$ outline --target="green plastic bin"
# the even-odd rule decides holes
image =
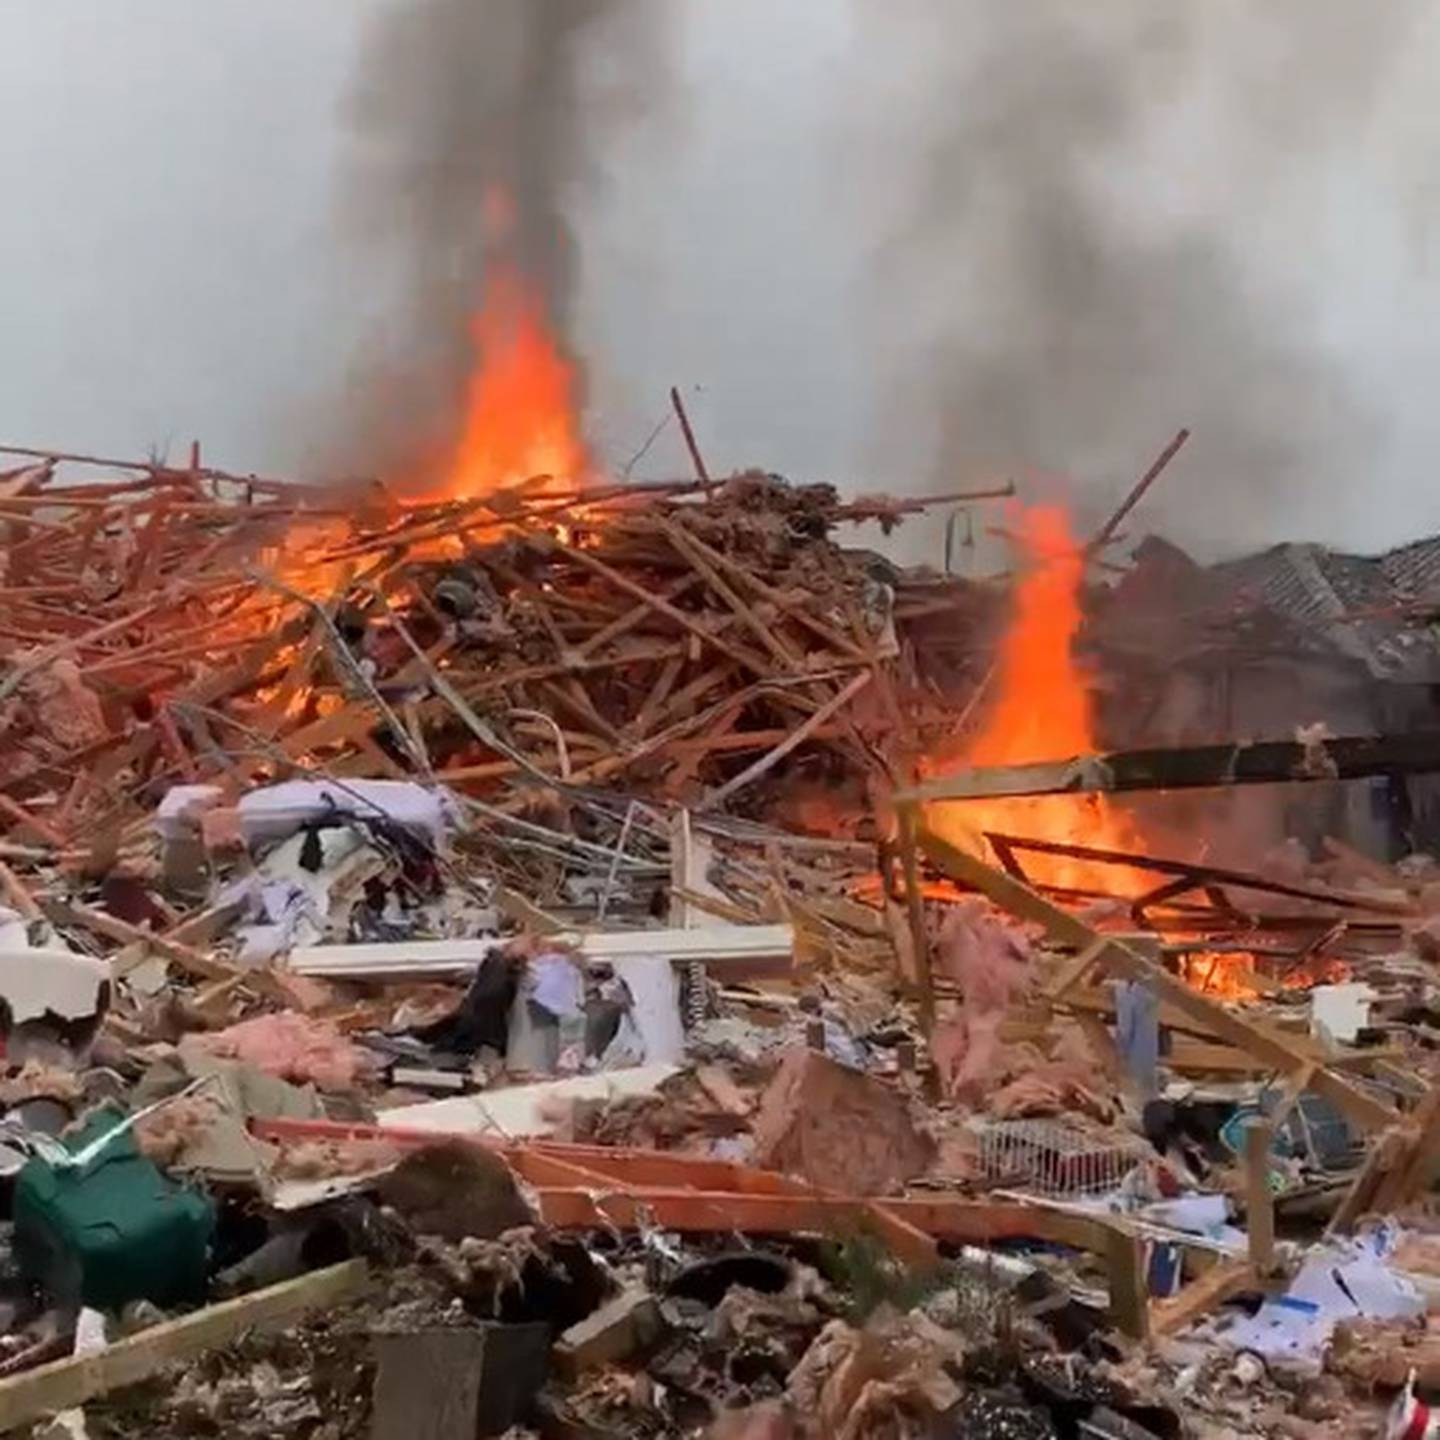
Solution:
[[[132,1131],[115,1137],[84,1167],[58,1168],[38,1156],[27,1163],[17,1177],[13,1208],[15,1255],[22,1273],[42,1285],[56,1300],[113,1310],[142,1297],[162,1306],[203,1298],[207,1285],[209,1252],[215,1225],[215,1208],[205,1193],[173,1182],[140,1153]],[[64,1143],[74,1153],[113,1127],[123,1116],[110,1109],[100,1111]]]

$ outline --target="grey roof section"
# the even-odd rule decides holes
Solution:
[[[1391,551],[1379,558],[1379,564],[1392,585],[1410,599],[1417,602],[1433,601],[1440,607],[1440,535],[1416,541]]]
[[[1375,557],[1351,555],[1313,544],[1286,543],[1259,553],[1213,566],[1210,573],[1231,585],[1237,599],[1263,605],[1306,626],[1323,630],[1338,649],[1365,664],[1375,678],[1404,683],[1440,683],[1440,629],[1414,614],[1416,608],[1432,602],[1440,612],[1440,537],[1418,541]]]

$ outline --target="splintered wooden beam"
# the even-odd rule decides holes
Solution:
[[[1093,555],[1107,545],[1125,518],[1164,471],[1189,438],[1191,432],[1186,428],[1181,428],[1127,495],[1118,508],[1097,532],[1086,547],[1087,554]]]
[[[1202,1023],[1208,1033],[1255,1056],[1270,1069],[1290,1073],[1316,1059],[1282,1032],[1249,1018],[1203,994],[1120,940],[1105,937],[1078,917],[1047,900],[1030,887],[945,840],[926,827],[919,828],[917,838],[920,850],[948,876],[979,892],[1016,918],[1042,926],[1052,940],[1082,952],[1103,941],[1095,965],[1117,977],[1144,982],[1160,1001]],[[1343,1110],[1350,1119],[1365,1130],[1388,1126],[1398,1113],[1331,1069],[1317,1064],[1309,1086]]]
[[[636,605],[596,632],[576,647],[574,653],[579,656],[587,656],[605,645],[629,632],[654,613],[647,600]],[[665,599],[672,602],[687,591],[700,583],[700,576],[689,574],[681,577],[662,592]]]
[[[1176,1296],[1155,1301],[1150,1308],[1150,1323],[1151,1335],[1158,1338],[1181,1330],[1227,1301],[1256,1288],[1254,1272],[1246,1261],[1236,1259],[1219,1262],[1197,1279],[1191,1282]]]
[[[692,615],[678,608],[657,594],[653,594],[624,573],[583,549],[561,547],[558,542],[547,540],[543,547],[550,553],[562,552],[569,558],[577,561],[628,594],[645,603],[657,613],[663,615],[693,635],[703,643],[712,646],[762,678],[769,678],[771,671],[758,657],[702,624]]]
[[[990,831],[984,833],[1006,870],[1020,879],[1026,878],[1016,856],[1029,852],[1097,862],[1177,877],[1133,899],[1132,915],[1193,890],[1202,890],[1212,886],[1227,886],[1345,908],[1377,909],[1383,913],[1411,913],[1410,904],[1359,892],[1353,893],[1315,885],[1301,887],[1280,882],[1261,875],[1221,867],[1087,845],[1022,837]]]
[[[1337,737],[1309,745],[1288,741],[1113,752],[1025,765],[978,768],[928,782],[896,795],[897,804],[1071,793],[1110,793],[1143,790],[1225,787],[1238,784],[1297,783],[1440,772],[1440,733],[1423,732],[1409,735]]]
[[[0,1381],[0,1431],[7,1432],[65,1410],[77,1408],[96,1397],[145,1380],[166,1367],[230,1344],[244,1333],[283,1330],[313,1311],[329,1309],[363,1293],[370,1279],[363,1260],[351,1260],[161,1323],[93,1352],[66,1357]]]
[[[669,394],[673,410],[679,422],[684,440],[699,481],[707,487],[711,484],[711,476],[701,454],[689,417],[678,387],[671,385]]]
[[[839,652],[855,659],[868,659],[866,651],[808,609],[804,603],[768,584],[750,570],[713,548],[693,533],[690,540],[695,549],[719,569],[798,622]]]
[[[767,625],[721,576],[692,542],[679,525],[669,521],[661,521],[662,529],[675,547],[705,580],[712,590],[728,604],[737,617],[784,668],[793,670],[799,668],[799,659],[783,641],[773,623]]]
[[[1275,1265],[1275,1218],[1274,1195],[1270,1185],[1271,1149],[1274,1137],[1274,1126],[1269,1122],[1252,1120],[1245,1129],[1245,1149],[1246,1224],[1250,1265],[1258,1279],[1270,1275]]]
[[[823,704],[784,740],[765,755],[704,798],[695,808],[698,813],[713,808],[741,789],[755,781],[806,740],[854,699],[873,680],[873,671],[865,670],[853,676],[846,686]]]

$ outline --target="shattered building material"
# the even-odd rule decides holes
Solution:
[[[555,1364],[566,1374],[574,1376],[587,1369],[624,1361],[653,1345],[664,1333],[665,1325],[659,1305],[653,1296],[644,1291],[632,1290],[623,1292],[562,1333],[555,1343],[553,1354]]]
[[[457,1440],[506,1434],[526,1417],[546,1376],[550,1328],[542,1323],[503,1324],[491,1323],[379,1334],[376,1338],[377,1372],[371,1437],[375,1440]]]
[[[0,993],[10,1025],[52,1017],[64,1021],[94,1021],[98,1024],[110,1001],[110,974],[108,965],[90,956],[54,946],[26,948],[0,948]]]
[[[370,1281],[369,1273],[363,1261],[350,1261],[232,1300],[218,1303],[112,1343],[97,1353],[59,1360],[0,1380],[0,1432],[7,1432],[62,1410],[80,1406],[95,1397],[143,1380],[165,1367],[214,1347],[221,1347],[251,1329],[282,1329],[307,1312],[332,1306],[358,1295]]]
[[[821,1189],[867,1195],[891,1194],[928,1168],[934,1149],[913,1123],[902,1095],[807,1048],[793,1050],[785,1056],[761,1101],[754,1125],[756,1160],[763,1166],[802,1177]]]
[[[573,944],[589,959],[611,961],[662,955],[679,965],[697,962],[718,965],[738,978],[784,972],[790,968],[794,951],[794,927],[788,924],[707,926],[700,928],[558,933],[552,938],[563,944]],[[469,974],[484,960],[494,942],[457,940],[418,940],[407,942],[364,942],[296,947],[289,956],[288,967],[298,974],[333,980],[387,981],[438,978]]]
[[[1278,1031],[1229,1011],[1119,941],[1110,940],[1102,948],[1096,963],[1124,978],[1144,980],[1165,1001],[1204,1024],[1215,1035],[1253,1053],[1287,1075],[1312,1060]],[[1053,938],[1082,952],[1101,938],[1087,923],[1046,900],[1032,889],[957,848],[926,829],[921,831],[918,839],[926,854],[957,878],[981,891],[1017,918],[1044,926]],[[1310,1075],[1310,1086],[1333,1101],[1361,1125],[1370,1128],[1387,1125],[1397,1112],[1322,1064]]]
[[[1021,1433],[1178,1433],[1177,1407],[1227,1415],[1237,1389],[1278,1405],[1274,1380],[1234,1337],[1320,1366],[1322,1325],[1286,1326],[1303,1302],[1341,1310],[1335,1267],[1376,1325],[1407,1323],[1440,1287],[1423,1281],[1437,1039],[1434,861],[1381,859],[1351,804],[1310,845],[1214,849],[1203,806],[1170,831],[1120,824],[1110,807],[1155,785],[1323,796],[1365,774],[1396,791],[1440,760],[1416,694],[1371,736],[1355,708],[1175,735],[1173,692],[1241,672],[1262,642],[1270,679],[1303,657],[1306,675],[1352,673],[1334,626],[1217,601],[1226,578],[1149,544],[1127,573],[1071,541],[1058,558],[1021,539],[1016,576],[980,582],[908,571],[831,539],[845,519],[893,520],[922,502],[856,501],[754,472],[698,485],[574,487],[567,481],[417,503],[247,483],[196,466],[98,485],[52,486],[48,472],[0,493],[0,545],[17,627],[0,656],[0,885],[16,917],[0,925],[15,984],[0,1143],[20,1170],[95,1105],[181,1097],[135,1125],[142,1156],[171,1183],[205,1187],[218,1218],[192,1313],[136,1337],[190,1324],[227,1347],[146,1388],[160,1425],[391,1432],[528,1420],[568,1433],[700,1434],[723,1420],[808,1440],[820,1410],[836,1435],[1007,1424]],[[211,1300],[300,1267],[322,1310],[258,1359]],[[1083,705],[1092,685],[1113,715],[1081,746],[956,755],[957,734]],[[1030,571],[1064,570],[1045,612],[1077,627],[1046,638],[1060,674],[998,698]],[[75,1343],[0,1287],[0,1371]],[[325,1289],[343,1255],[369,1256],[380,1296]],[[1204,640],[1147,672],[1141,628]],[[977,817],[972,844],[936,821],[963,790]],[[107,1373],[54,1391],[55,1409],[98,1397]],[[1096,1386],[1060,1402],[1048,1361]],[[1137,695],[1150,683],[1170,709],[1148,730]],[[1363,1219],[1403,1212],[1408,1248]],[[1182,1347],[1196,1359],[1182,1386],[1168,1360]],[[1329,1250],[1311,1238],[1334,1209]]]
[[[578,1102],[611,1100],[620,1096],[649,1093],[677,1071],[674,1065],[660,1064],[528,1085],[518,1085],[472,1095],[390,1108],[379,1112],[379,1124],[386,1130],[420,1130],[438,1134],[472,1134],[517,1137],[548,1134],[564,1122],[566,1108]]]

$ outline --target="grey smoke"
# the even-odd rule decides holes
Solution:
[[[867,22],[880,61],[909,59],[909,85],[878,135],[883,164],[902,166],[910,192],[897,198],[898,221],[877,251],[870,333],[898,364],[875,435],[878,453],[907,444],[933,489],[980,470],[1069,475],[1090,523],[1100,518],[1180,424],[1196,436],[1135,524],[1166,527],[1202,548],[1233,548],[1277,532],[1302,535],[1319,517],[1326,492],[1357,482],[1382,457],[1384,412],[1322,323],[1334,306],[1323,290],[1327,223],[1343,226],[1347,217],[1327,210],[1325,189],[1336,172],[1362,161],[1369,124],[1412,29],[1435,6],[1416,0],[1361,11],[1347,0],[1286,0],[1261,6],[1222,0],[1163,6],[1132,0],[1080,7],[1062,0],[936,5],[903,0]]]
[[[730,0],[709,4],[619,0],[556,44],[575,64],[539,68],[573,147],[544,130],[549,204],[567,222],[550,293],[588,370],[588,435],[616,470],[635,452],[681,384],[712,469],[754,464],[855,489],[941,490],[1035,469],[1069,473],[1095,513],[1112,504],[1181,423],[1195,436],[1132,525],[1236,550],[1296,537],[1374,549],[1440,530],[1440,413],[1433,396],[1440,341],[1440,140],[1432,91],[1440,56],[1440,1],[1209,0],[1057,6],[1050,0]],[[396,0],[0,1],[0,172],[8,199],[0,236],[0,438],[126,456],[200,437],[211,463],[287,476],[377,469],[374,434],[403,440],[447,417],[474,292],[471,195],[434,184],[421,134],[461,137],[442,100],[486,68],[460,47],[433,71],[413,30],[431,7]],[[636,478],[685,472],[687,460],[671,425],[646,456]],[[895,537],[915,557],[938,562],[942,540],[907,525]],[[577,0],[530,0],[540,19],[570,19]],[[504,71],[501,95],[525,97]]]
[[[624,127],[654,109],[663,95],[668,28],[662,3],[645,0],[396,0],[371,23],[356,85],[347,110],[352,135],[341,179],[342,225],[360,252],[394,274],[399,297],[365,347],[341,417],[340,442],[373,473],[404,462],[453,424],[461,384],[472,366],[469,323],[482,294],[487,261],[501,245],[540,290],[555,328],[567,337],[580,270],[572,216],[603,183],[604,157]],[[497,189],[509,198],[513,222],[498,241],[492,212]]]

